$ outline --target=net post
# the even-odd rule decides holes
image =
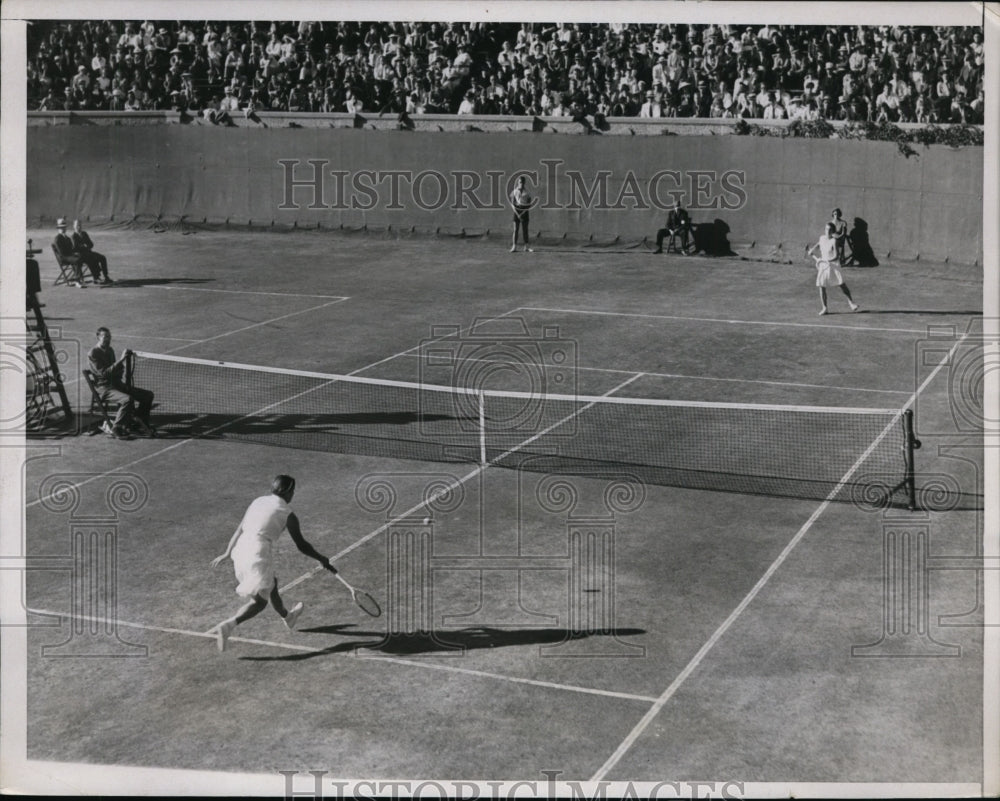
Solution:
[[[904,486],[907,493],[908,507],[910,511],[916,510],[914,451],[921,447],[921,442],[915,437],[913,424],[914,414],[912,409],[906,409],[903,414],[904,440],[904,457],[905,465]]]
[[[485,421],[485,398],[483,390],[481,388],[477,394],[478,401],[479,421],[480,457],[480,465],[487,465],[486,450]]]
[[[127,355],[125,361],[125,383],[127,387],[131,389],[134,385],[133,380],[134,363],[135,359],[135,353],[130,351]]]

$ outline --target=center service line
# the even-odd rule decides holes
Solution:
[[[894,419],[868,447],[844,475],[838,484],[807,520],[738,605],[719,626],[626,737],[614,752],[590,779],[593,783],[602,780],[616,765],[686,680],[697,668],[709,652],[755,598],[828,506],[841,488],[845,484],[897,421]],[[955,351],[969,335],[964,334],[910,397],[903,409],[912,406],[916,399],[946,363],[950,362]]]

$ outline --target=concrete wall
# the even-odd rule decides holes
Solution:
[[[981,262],[983,148],[917,147],[918,155],[905,158],[893,143],[734,136],[573,136],[527,132],[377,131],[348,128],[226,128],[199,125],[31,127],[28,139],[28,217],[33,222],[61,216],[88,216],[92,221],[150,219],[335,227],[408,228],[475,233],[509,231],[511,214],[504,202],[516,171],[534,171],[541,206],[531,212],[531,228],[545,236],[636,242],[656,234],[675,195],[685,203],[696,223],[718,220],[737,252],[800,258],[803,246],[816,240],[833,207],[840,207],[848,221],[865,220],[876,256],[967,263]]]

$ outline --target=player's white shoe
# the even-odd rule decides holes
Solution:
[[[854,312],[858,311],[859,307],[859,305],[852,302],[849,305],[852,312]]]
[[[301,602],[297,602],[288,612],[284,619],[285,624],[289,630],[294,630],[297,621],[304,608],[304,604]]]
[[[517,248],[517,246],[516,245],[512,245],[511,249],[510,247],[510,252],[516,252]]]
[[[819,314],[819,316],[827,315],[828,314],[828,310],[827,308],[823,308],[818,314]]]
[[[228,639],[237,625],[235,621],[231,620],[221,622],[216,630],[217,636],[217,645],[220,652],[227,651]]]

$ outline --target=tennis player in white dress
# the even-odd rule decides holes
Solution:
[[[226,650],[228,639],[237,625],[258,615],[270,602],[290,630],[305,607],[300,601],[287,611],[279,593],[273,560],[273,547],[280,534],[286,529],[300,552],[318,561],[321,565],[336,575],[337,571],[328,558],[320,554],[303,538],[297,517],[289,506],[295,491],[295,479],[286,475],[279,475],[272,481],[271,494],[256,498],[248,507],[225,552],[211,561],[214,568],[228,557],[232,559],[238,584],[236,593],[250,600],[233,616],[223,621],[215,628],[219,651]]]
[[[807,250],[807,255],[813,256],[817,270],[816,285],[819,289],[821,304],[820,316],[828,313],[827,298],[827,287],[839,286],[846,297],[852,311],[857,311],[859,307],[853,300],[851,293],[843,278],[837,255],[837,245],[835,235],[835,226],[833,222],[827,222],[824,234],[820,236],[819,240]],[[813,254],[818,248],[819,256]]]

